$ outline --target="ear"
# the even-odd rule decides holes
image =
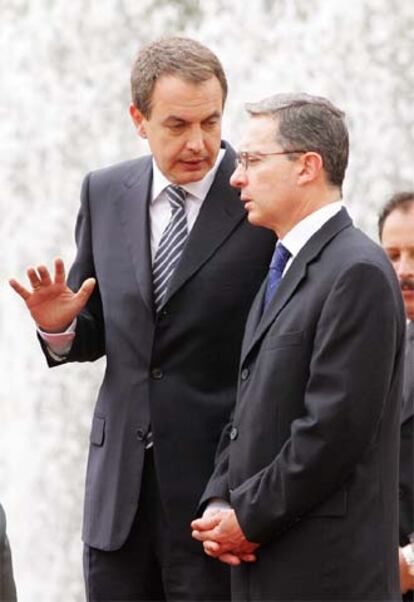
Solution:
[[[322,158],[318,153],[314,152],[307,152],[299,158],[298,164],[299,162],[298,185],[305,185],[314,181],[318,178],[323,168],[323,162]]]
[[[147,138],[145,128],[145,124],[146,120],[144,116],[134,104],[131,104],[129,108],[129,112],[132,119],[137,129],[138,135],[143,138]]]

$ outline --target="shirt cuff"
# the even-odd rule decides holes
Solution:
[[[203,517],[204,517],[218,510],[226,510],[231,509],[231,505],[225,500],[221,498],[212,498],[208,503],[203,513]]]
[[[46,344],[51,357],[56,361],[61,361],[66,358],[71,349],[73,341],[75,337],[75,333],[77,321],[75,318],[66,330],[60,333],[49,333],[44,331],[38,327],[37,330],[39,335]]]

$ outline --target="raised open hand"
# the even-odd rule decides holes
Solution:
[[[28,268],[27,275],[33,291],[30,291],[14,279],[10,280],[9,284],[24,301],[38,327],[47,332],[61,332],[65,330],[86,304],[93,291],[96,282],[94,278],[86,279],[76,294],[66,285],[64,262],[58,257],[54,263],[55,271],[53,281],[47,268],[43,265],[36,268]]]

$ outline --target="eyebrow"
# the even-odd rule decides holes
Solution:
[[[186,124],[186,123],[190,123],[192,122],[181,117],[173,115],[169,115],[164,121],[165,122],[162,123],[167,124],[170,122]],[[222,115],[222,113],[215,111],[203,119],[201,122],[202,123],[206,122],[213,119],[220,119]]]

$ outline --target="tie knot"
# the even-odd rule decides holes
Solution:
[[[179,208],[183,209],[185,206],[186,191],[179,186],[170,185],[165,188],[167,195],[172,211]]]
[[[274,253],[271,260],[270,269],[276,270],[281,276],[285,267],[288,261],[291,256],[291,254],[288,249],[284,247],[282,243],[277,243]]]
[[[407,325],[407,340],[412,341],[414,341],[414,321],[410,321]]]

